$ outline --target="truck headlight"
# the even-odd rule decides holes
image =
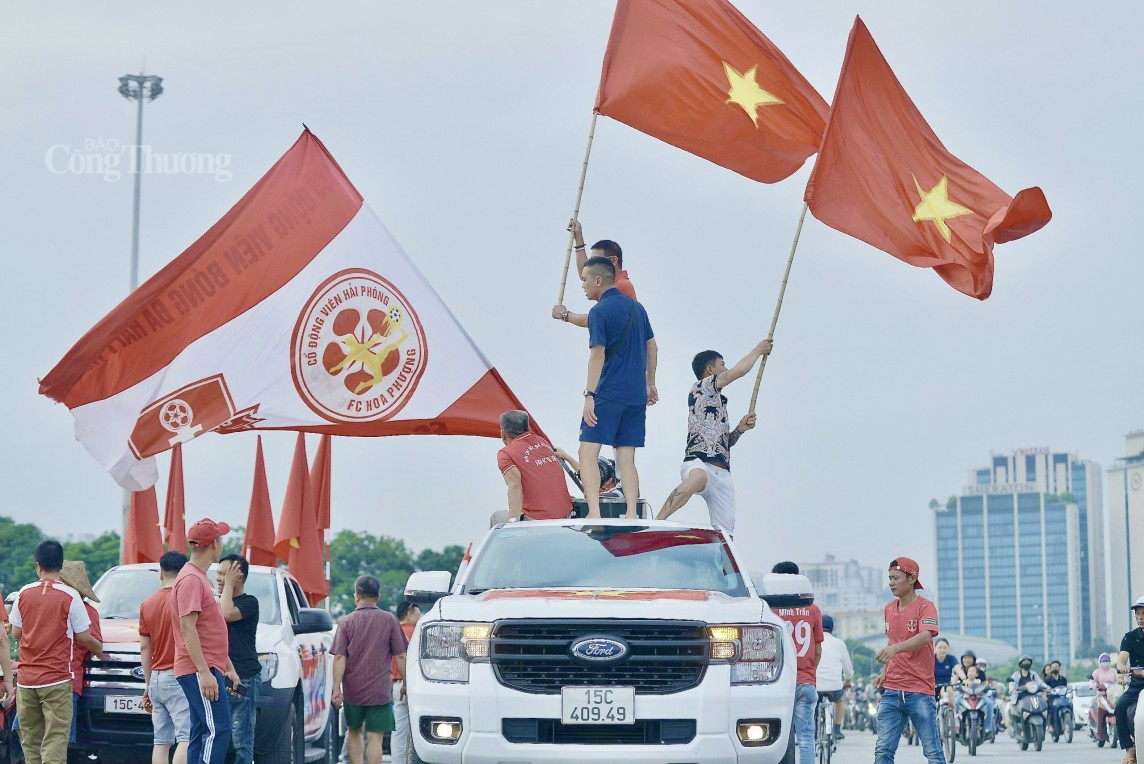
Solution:
[[[470,624],[442,622],[427,626],[422,632],[420,656],[420,663],[423,676],[427,679],[434,681],[466,683],[469,679],[469,663],[488,661],[491,624]]]
[[[711,642],[711,659],[713,663],[730,663],[732,684],[748,684],[771,683],[779,678],[782,669],[781,638],[778,628],[768,625],[751,626],[709,626]]]

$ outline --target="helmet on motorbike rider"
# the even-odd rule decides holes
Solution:
[[[1101,664],[1107,663],[1111,664],[1111,656],[1107,653],[1101,653],[1098,658],[1098,663]]]
[[[961,654],[960,661],[963,669],[967,669],[976,663],[976,656],[974,652],[970,650],[967,650]],[[967,663],[965,658],[970,658],[971,660]]]
[[[824,632],[831,633],[833,632],[834,622],[832,616],[828,615],[822,615],[822,627]]]
[[[1027,670],[1025,671],[1031,670],[1032,666],[1033,660],[1030,656],[1026,655],[1022,655],[1018,662],[1018,667]]]

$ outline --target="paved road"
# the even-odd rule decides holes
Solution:
[[[985,744],[978,752],[977,757],[969,757],[967,749],[959,747],[955,757],[955,764],[966,764],[979,761],[983,764],[1005,764],[1023,762],[1030,764],[1120,764],[1122,753],[1119,749],[1099,748],[1087,737],[1087,730],[1077,730],[1072,745],[1062,742],[1054,744],[1050,738],[1045,742],[1043,750],[1038,753],[1031,749],[1023,753],[1017,744],[1004,732],[995,744]],[[873,762],[875,737],[868,732],[862,733],[852,731],[846,733],[847,738],[839,743],[837,751],[832,759],[832,764],[869,764]],[[904,738],[896,756],[896,764],[925,764],[925,759],[919,746],[906,746]]]

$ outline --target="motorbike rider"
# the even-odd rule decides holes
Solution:
[[[1030,682],[1035,683],[1039,688],[1035,691],[1040,691],[1044,689],[1044,685],[1040,677],[1036,672],[1032,671],[1033,660],[1030,656],[1024,655],[1019,659],[1018,666],[1018,670],[1013,673],[1009,679],[1009,690],[1014,702],[1011,708],[1011,712],[1016,706],[1016,702],[1019,692],[1024,686]]]
[[[1136,704],[1135,724],[1137,728],[1144,729],[1144,713],[1144,704],[1137,704],[1139,696],[1144,687],[1144,671],[1131,669],[1144,666],[1144,597],[1140,597],[1132,606],[1132,611],[1137,627],[1123,636],[1117,660],[1117,669],[1120,674],[1132,673],[1128,688],[1117,702],[1115,711],[1116,729],[1120,744],[1125,753],[1123,761],[1127,764],[1133,764],[1136,760],[1136,751],[1129,725],[1128,712],[1132,706]]]
[[[1048,666],[1048,671],[1043,679],[1045,685],[1051,689],[1059,687],[1068,688],[1068,678],[1061,673],[1061,662],[1055,659]],[[1058,695],[1053,697],[1051,705],[1052,712],[1050,716],[1054,725],[1059,725],[1059,715],[1065,708],[1071,708],[1071,701],[1067,695],[1062,696]],[[1065,730],[1057,729],[1057,734],[1063,734]]]
[[[1100,693],[1107,693],[1110,686],[1117,683],[1119,676],[1112,666],[1111,657],[1108,653],[1101,653],[1098,659],[1098,668],[1090,674],[1089,684],[1099,695],[1094,699],[1090,708],[1090,712],[1098,741],[1106,743],[1106,718],[1109,712],[1101,701]]]

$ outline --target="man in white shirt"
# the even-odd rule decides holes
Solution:
[[[821,647],[821,659],[817,669],[816,688],[820,695],[827,695],[835,706],[833,731],[835,740],[842,740],[844,736],[841,731],[841,726],[845,713],[844,689],[852,678],[854,673],[851,659],[845,642],[832,634],[834,620],[828,615],[823,615],[822,622],[824,637]]]

